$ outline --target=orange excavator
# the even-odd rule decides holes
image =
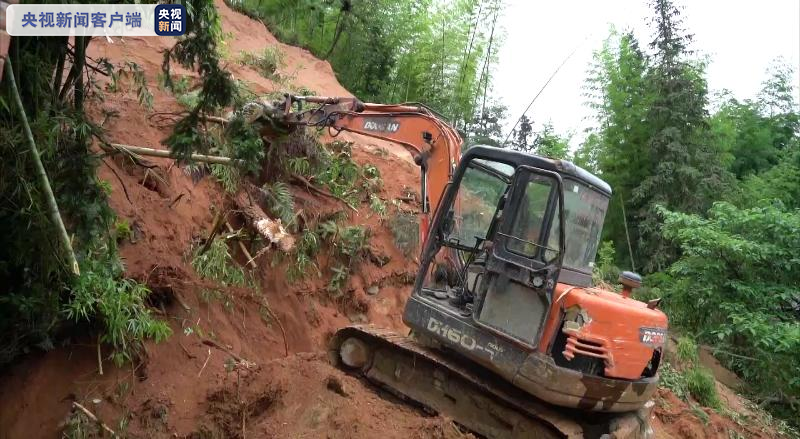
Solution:
[[[363,103],[354,98],[301,97],[286,95],[283,101],[259,104],[258,116],[287,127],[307,126],[330,129],[332,136],[343,130],[392,141],[407,147],[420,169],[422,203],[420,268],[402,319],[412,329],[407,337],[367,325],[342,328],[332,338],[329,354],[334,365],[363,376],[398,396],[433,412],[443,413],[471,431],[485,437],[567,437],[646,438],[652,435],[648,422],[667,333],[668,319],[658,308],[659,300],[644,303],[632,298],[631,291],[642,283],[637,274],[623,271],[621,294],[592,286],[592,268],[612,190],[607,183],[572,163],[500,148],[474,145],[461,155],[461,135],[433,111],[419,104],[385,105]]]

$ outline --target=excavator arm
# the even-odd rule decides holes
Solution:
[[[342,131],[346,131],[390,141],[400,144],[408,150],[421,170],[421,180],[422,214],[420,224],[421,239],[426,238],[430,219],[431,205],[436,206],[460,159],[462,140],[458,132],[425,106],[408,104],[390,105],[364,103],[355,98],[345,97],[326,97],[285,95],[285,100],[279,103],[263,104],[261,109],[265,116],[291,126],[327,127],[333,137]],[[304,104],[311,104],[311,108],[304,109]]]

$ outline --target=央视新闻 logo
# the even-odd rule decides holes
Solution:
[[[160,36],[177,36],[184,35],[186,31],[186,11],[184,5],[170,4],[164,4],[162,5],[157,5],[155,9],[155,33]]]

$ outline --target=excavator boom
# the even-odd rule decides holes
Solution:
[[[450,180],[461,155],[462,140],[458,132],[436,115],[434,111],[422,105],[403,104],[393,105],[364,103],[355,98],[339,97],[295,96],[287,95],[281,105],[272,107],[269,116],[286,124],[325,128],[335,137],[341,130],[398,143],[411,153],[415,163],[420,166],[422,209],[420,232],[422,239],[427,235],[430,218],[431,206],[437,206],[444,188]],[[302,110],[303,103],[318,105],[312,109]]]

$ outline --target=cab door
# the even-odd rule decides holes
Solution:
[[[533,349],[538,345],[543,327],[549,312],[553,292],[560,270],[564,244],[563,228],[563,189],[560,175],[554,172],[527,166],[521,166],[516,169],[511,189],[496,231],[494,231],[485,270],[479,285],[473,317],[478,324],[496,333]],[[559,236],[549,237],[551,231]]]

